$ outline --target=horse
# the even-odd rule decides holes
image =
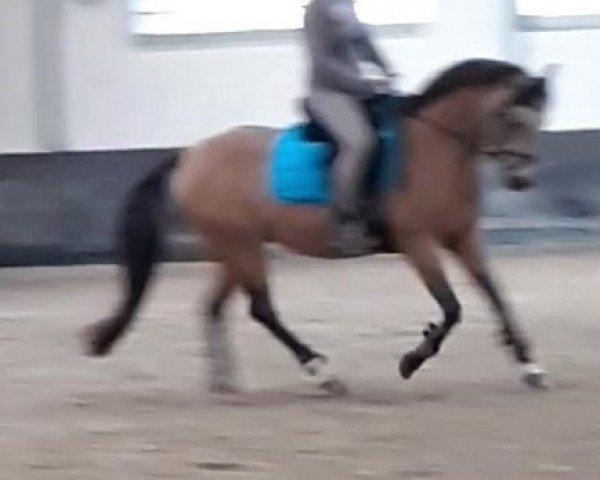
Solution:
[[[427,360],[437,355],[444,341],[461,321],[462,307],[444,272],[440,256],[443,249],[455,257],[489,300],[497,318],[502,341],[519,367],[519,378],[531,387],[545,387],[546,372],[536,360],[532,344],[498,286],[488,266],[478,231],[478,161],[485,158],[497,160],[506,189],[523,190],[534,186],[540,129],[549,98],[548,71],[534,76],[512,62],[476,58],[452,64],[430,80],[421,93],[402,97],[393,110],[393,128],[403,143],[393,158],[392,180],[373,195],[370,211],[376,211],[384,250],[405,256],[443,313],[440,321],[428,323],[417,346],[400,357],[399,372],[404,379],[411,378]],[[164,160],[130,190],[118,222],[118,240],[123,277],[122,297],[112,315],[84,327],[83,338],[87,355],[107,356],[116,342],[132,324],[161,255],[163,230],[159,224],[169,201],[190,229],[204,240],[208,254],[218,265],[214,283],[202,311],[210,373],[209,387],[212,392],[237,392],[235,359],[229,341],[224,307],[236,289],[241,289],[249,300],[249,315],[267,329],[292,354],[304,374],[314,379],[319,387],[334,392],[344,388],[329,358],[302,340],[281,321],[270,292],[264,247],[266,243],[278,244],[297,254],[328,259],[332,225],[328,202],[287,203],[274,198],[266,180],[273,160],[273,146],[283,133],[279,129],[248,125],[234,127],[179,150]]]

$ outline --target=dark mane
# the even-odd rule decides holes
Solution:
[[[515,76],[525,74],[524,70],[512,63],[486,59],[472,59],[457,63],[444,71],[429,84],[421,94],[409,97],[408,113],[414,113],[418,110],[462,88],[491,86]]]

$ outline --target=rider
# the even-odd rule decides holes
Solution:
[[[310,92],[306,102],[311,115],[331,134],[339,148],[339,152],[334,162],[334,185],[333,206],[335,221],[334,249],[340,256],[350,256],[368,252],[374,243],[369,237],[360,209],[360,191],[368,165],[369,156],[375,144],[376,136],[360,103],[380,93],[387,93],[390,89],[391,80],[395,75],[375,47],[365,26],[357,17],[354,6],[354,0],[311,0],[305,9],[304,32],[308,48],[310,67]],[[383,74],[376,78],[366,76],[362,71],[362,62],[376,67]]]

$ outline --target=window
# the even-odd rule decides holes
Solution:
[[[517,0],[517,13],[522,16],[549,17],[579,16],[594,15],[600,15],[600,1],[596,0]]]
[[[600,0],[516,0],[516,12],[521,25],[526,28],[537,29],[563,29],[586,28],[600,28]]]
[[[276,31],[295,30],[301,28],[302,23],[303,7],[308,0],[220,0],[216,1],[206,0],[129,0],[131,27],[134,34],[145,35],[184,35],[226,33],[257,31]],[[357,0],[357,12],[363,21],[372,25],[418,24],[429,23],[434,20],[437,0]]]

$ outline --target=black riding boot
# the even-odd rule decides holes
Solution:
[[[368,254],[373,252],[377,245],[377,241],[369,235],[366,220],[355,216],[337,214],[334,218],[334,224],[332,245],[332,249],[336,257],[354,257]]]

